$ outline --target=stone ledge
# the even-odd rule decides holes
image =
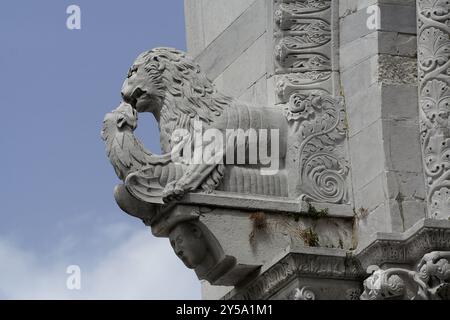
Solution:
[[[399,267],[412,267],[416,264],[428,253],[441,250],[446,251],[450,250],[450,221],[440,220],[424,219],[404,233],[379,233],[374,236],[371,244],[362,250],[353,251],[325,248],[297,247],[289,247],[271,262],[264,265],[259,269],[258,275],[249,275],[244,285],[244,280],[221,299],[233,300],[258,299],[293,299],[302,300],[325,299],[359,299],[364,278],[369,275],[366,271],[369,266],[378,266],[382,268]],[[305,291],[309,294],[299,294]]]
[[[360,284],[365,277],[365,273],[356,260],[344,250],[325,248],[296,247],[288,249],[274,262],[261,268],[261,273],[258,278],[241,287],[237,287],[224,296],[222,299],[231,300],[264,299],[294,298],[292,293],[292,289],[296,290],[308,283],[308,284],[315,283],[307,289],[322,296],[317,298],[327,299],[336,298],[334,299],[351,298],[344,295],[340,294],[340,289],[345,288],[345,292],[360,292]],[[323,278],[326,282],[320,283]],[[330,290],[333,286],[335,290]]]
[[[354,214],[351,205],[347,204],[330,204],[310,202],[310,203],[300,199],[296,199],[279,197],[271,197],[251,195],[244,195],[235,193],[215,191],[213,194],[197,193],[188,193],[180,203],[184,204],[211,205],[224,208],[250,210],[255,211],[257,210],[273,212],[302,213],[306,218],[311,207],[319,211],[327,209],[328,212],[327,217],[334,218],[353,218]]]
[[[377,233],[373,235],[369,244],[365,248],[359,249],[353,253],[361,263],[362,267],[366,268],[372,265],[382,266],[392,264],[401,264],[412,265],[416,263],[427,253],[437,250],[450,250],[450,221],[445,220],[423,219],[417,223],[407,231],[403,233]]]

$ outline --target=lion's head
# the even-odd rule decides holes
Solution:
[[[122,94],[124,101],[128,102],[139,112],[152,112],[158,120],[163,117],[165,112],[169,112],[174,116],[188,115],[192,118],[197,118],[209,122],[216,116],[220,115],[223,109],[229,105],[232,99],[218,92],[212,83],[200,69],[198,65],[183,52],[170,48],[157,48],[143,53],[138,57],[129,71],[128,76],[123,85]]]

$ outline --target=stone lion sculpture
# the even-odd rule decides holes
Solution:
[[[199,189],[210,192],[228,180],[228,190],[244,193],[256,193],[279,196],[299,197],[304,196],[312,200],[339,203],[346,202],[346,183],[347,167],[341,156],[334,153],[334,146],[345,139],[343,102],[331,96],[312,92],[294,94],[287,106],[253,106],[219,92],[194,61],[181,51],[169,48],[158,48],[142,53],[134,62],[123,85],[121,93],[124,102],[119,107],[115,117],[110,114],[105,120],[103,137],[107,144],[108,154],[112,162],[122,159],[133,159],[133,155],[140,154],[142,158],[137,160],[138,166],[119,177],[134,185],[134,195],[155,197],[155,189],[151,187],[152,181],[164,172],[161,168],[174,167],[173,171],[166,170],[171,179],[167,179],[160,196],[165,203],[181,199],[185,193]],[[133,117],[138,117],[128,106],[139,113],[151,112],[159,124],[162,155],[155,155],[147,151],[132,152],[119,150],[124,145],[111,143],[118,140],[111,137],[123,131],[114,120],[125,113],[131,124],[125,127],[130,135],[136,126]],[[202,161],[181,162],[174,166],[174,156],[184,159],[185,153],[193,151],[194,156],[198,149],[203,151]],[[280,162],[274,173],[266,174],[262,171],[270,166],[267,162],[269,152]],[[221,145],[214,139],[207,139],[201,135],[211,130],[225,138]],[[231,164],[222,160],[230,154],[235,161],[238,157],[240,162]],[[259,150],[264,144],[265,154],[251,147],[254,142]],[[140,142],[132,142],[133,147],[142,148]],[[272,180],[268,179],[265,175],[273,175]],[[206,157],[205,149],[210,151]],[[115,152],[110,151],[113,145]],[[118,152],[120,156],[113,156]]]

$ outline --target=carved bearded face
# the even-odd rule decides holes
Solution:
[[[203,234],[199,227],[192,223],[180,223],[170,232],[169,239],[174,250],[177,255],[189,269],[194,269],[203,263],[207,255],[207,248]]]
[[[150,58],[144,54],[137,58],[133,65],[129,70],[127,78],[123,84],[121,93],[124,101],[130,104],[139,112],[145,112],[158,113],[162,105],[162,102],[164,98],[163,88],[161,77],[164,70],[164,64],[160,62],[158,57]]]

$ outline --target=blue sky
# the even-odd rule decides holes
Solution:
[[[0,163],[2,170],[0,217],[0,298],[33,298],[167,299],[200,299],[200,285],[194,273],[186,268],[174,255],[167,239],[155,239],[141,222],[126,215],[117,207],[113,199],[113,187],[119,182],[105,155],[103,143],[100,138],[101,123],[105,113],[116,107],[120,101],[120,89],[129,67],[139,52],[159,46],[169,46],[186,50],[183,0],[72,1],[52,0],[41,1],[5,0],[0,5],[0,100],[2,115],[0,142],[1,150]],[[141,116],[138,134],[150,150],[159,152],[158,128],[150,115]],[[78,291],[66,290],[66,267],[73,264],[81,266],[82,288]],[[66,7],[76,3],[81,9],[82,30],[67,30],[66,25]]]

